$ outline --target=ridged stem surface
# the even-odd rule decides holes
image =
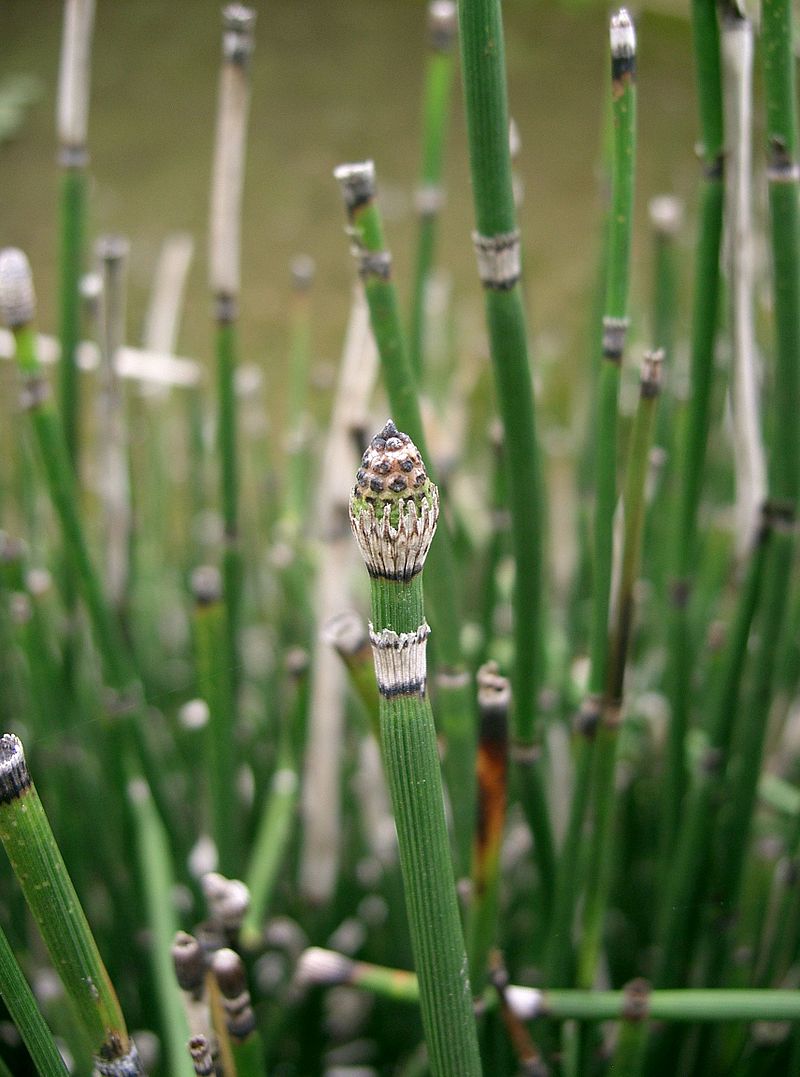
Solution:
[[[544,680],[542,591],[543,569],[543,500],[534,415],[534,401],[521,284],[509,279],[507,288],[486,287],[485,309],[498,403],[505,432],[505,452],[513,550],[516,569],[513,597],[515,653],[512,729],[518,751],[512,750],[512,760],[525,759],[518,771],[518,792],[534,835],[545,919],[550,913],[555,877],[555,852],[538,748],[541,744],[541,724],[537,717],[537,693]],[[508,135],[509,128],[503,31],[500,0],[459,0],[459,28],[463,82],[476,229],[481,237],[512,236],[517,230]]]

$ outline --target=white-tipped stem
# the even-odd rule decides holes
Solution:
[[[754,323],[755,250],[752,217],[752,126],[754,33],[750,19],[727,10],[722,20],[722,45],[728,153],[726,157],[725,178],[726,236],[724,263],[727,271],[733,370],[733,376],[729,399],[732,420],[736,501],[735,509],[737,552],[741,559],[749,552],[766,492],[766,461],[760,421],[760,365]]]
[[[522,986],[509,985],[505,990],[506,1001],[515,1016],[524,1021],[532,1020],[542,1015],[543,1009],[544,994],[541,990]]]
[[[351,474],[361,449],[368,420],[368,406],[377,375],[377,353],[369,322],[369,313],[360,284],[355,290],[328,433],[322,456],[326,464],[315,502],[318,536],[325,548],[314,593],[314,623],[321,628],[348,603],[348,572],[355,560],[347,522],[350,487],[337,488],[326,476]],[[304,895],[316,904],[329,901],[336,883],[340,852],[340,777],[346,683],[344,665],[331,648],[315,646],[310,678],[309,729],[302,786],[303,842],[299,881]]]
[[[355,964],[351,959],[335,951],[318,947],[309,947],[299,958],[295,972],[294,983],[299,989],[315,986],[332,986],[349,982]]]
[[[376,189],[375,165],[371,159],[363,162],[345,163],[335,168],[333,173],[335,178],[339,183],[346,208],[350,211],[374,198]]]
[[[108,235],[98,239],[95,250],[103,278],[100,333],[101,369],[96,415],[97,431],[96,476],[103,512],[103,526],[105,538],[105,582],[110,601],[117,610],[122,609],[127,596],[132,519],[129,480],[127,428],[123,393],[117,367],[118,359],[125,337],[126,311],[126,283],[129,243],[124,237]]]
[[[194,241],[190,233],[178,232],[167,236],[163,242],[154,274],[143,334],[143,346],[148,350],[172,355],[176,348],[187,278],[194,251]]]
[[[449,52],[452,48],[456,37],[458,26],[457,3],[453,0],[430,0],[428,7],[428,30],[430,45],[433,50],[440,52]]]
[[[36,309],[36,302],[31,269],[27,256],[20,249],[8,247],[0,251],[0,320],[11,330],[22,328],[34,320]],[[15,346],[12,336],[10,343],[10,353],[13,358]]]
[[[240,287],[241,204],[244,180],[247,123],[250,91],[249,60],[253,50],[255,11],[235,3],[223,9],[223,59],[220,77],[216,134],[211,197],[209,266],[211,291],[218,301],[224,302],[228,317],[228,303],[237,299]]]
[[[633,23],[627,9],[623,7],[610,18],[610,46],[612,60],[632,59],[636,53],[636,37]]]
[[[667,194],[662,194],[652,198],[648,204],[648,212],[651,224],[656,232],[667,237],[674,237],[680,230],[683,224],[684,214],[683,202],[675,196]]]
[[[85,164],[85,150],[87,138],[91,55],[91,46],[95,4],[94,0],[65,0],[57,102],[57,133],[62,155],[62,164],[68,167]]]

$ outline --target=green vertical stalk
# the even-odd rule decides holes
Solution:
[[[4,931],[0,930],[0,994],[41,1077],[64,1077],[68,1072],[51,1032],[42,1016],[30,987],[21,970]]]
[[[595,826],[589,850],[578,976],[578,986],[590,987],[594,979],[601,947],[603,921],[611,882],[615,811],[614,778],[622,712],[624,679],[633,623],[635,586],[640,564],[645,508],[645,487],[654,432],[657,400],[660,390],[662,352],[647,355],[642,368],[640,398],[630,439],[623,498],[624,524],[620,575],[613,617],[603,713],[597,735],[592,780],[595,805]]]
[[[77,363],[77,349],[80,339],[80,316],[81,312],[80,283],[83,267],[86,192],[87,180],[83,164],[64,168],[61,184],[61,222],[59,335],[61,351],[60,380],[61,411],[67,445],[73,467],[78,471],[80,440],[80,410],[79,371]]]
[[[428,9],[429,52],[426,69],[423,114],[423,149],[417,200],[419,226],[409,328],[409,357],[414,376],[420,379],[424,368],[427,288],[434,259],[437,220],[442,207],[444,195],[441,183],[442,165],[454,70],[453,46],[457,30],[457,9],[455,0],[429,0]]]
[[[193,628],[196,665],[199,689],[209,708],[206,768],[212,832],[217,850],[221,872],[231,875],[238,870],[238,861],[235,774],[236,759],[232,720],[233,710],[226,659],[227,623],[227,610],[222,598],[222,583],[218,571],[212,566],[200,566],[192,575],[192,589],[195,601]]]
[[[88,155],[87,142],[91,49],[95,0],[65,0],[57,107],[57,134],[59,145],[59,162],[62,169],[61,204],[59,334],[61,349],[61,414],[70,461],[77,472],[80,439],[79,394],[77,350],[80,334],[80,283],[83,270]]]
[[[292,263],[293,292],[289,317],[291,329],[289,383],[287,407],[287,485],[285,495],[285,510],[293,542],[306,515],[311,474],[309,454],[309,437],[308,390],[311,355],[311,315],[310,294],[314,273],[314,262],[306,256],[297,256]]]
[[[439,544],[434,548],[428,588],[437,635],[437,657],[443,678],[437,678],[437,710],[446,742],[445,773],[453,811],[457,873],[465,878],[469,873],[475,809],[475,757],[476,735],[471,694],[460,648],[460,621],[452,538],[443,524]],[[416,384],[409,364],[400,321],[397,295],[391,276],[391,255],[385,247],[382,220],[375,196],[375,174],[372,162],[341,165],[334,173],[340,183],[348,215],[353,246],[365,292],[389,401],[397,421],[427,456]],[[386,483],[377,477],[375,482],[382,491]]]
[[[678,986],[683,982],[690,964],[699,926],[700,903],[706,888],[711,847],[737,706],[740,685],[753,618],[758,604],[771,537],[771,524],[766,516],[756,537],[727,641],[725,653],[712,690],[705,729],[706,744],[698,760],[685,805],[669,872],[665,877],[657,934],[659,949],[654,977],[655,987]]]
[[[734,745],[738,760],[735,776],[731,774],[731,806],[725,836],[736,835],[733,845],[724,843],[715,894],[732,925],[739,899],[743,867],[752,820],[772,692],[775,666],[788,603],[789,585],[795,545],[794,532],[800,477],[800,433],[796,420],[796,403],[800,396],[800,220],[798,206],[800,172],[797,161],[798,135],[791,6],[783,0],[768,0],[762,11],[764,78],[767,127],[768,180],[775,317],[774,391],[768,468],[769,506],[775,530],[766,568],[760,637],[747,720],[738,723]],[[723,942],[718,932],[712,984],[720,974]]]
[[[140,777],[134,777],[128,783],[128,798],[138,822],[135,832],[140,877],[144,880],[148,927],[151,933],[150,945],[153,976],[161,1019],[161,1028],[170,1074],[176,1077],[189,1077],[192,1071],[185,1047],[189,1028],[172,965],[171,948],[177,929],[177,919],[174,908],[173,893],[175,883],[166,831],[156,809],[147,783]]]
[[[260,942],[269,912],[279,873],[291,839],[300,788],[298,761],[302,751],[303,741],[302,731],[307,703],[306,682],[306,666],[294,676],[294,693],[289,720],[284,719],[281,729],[276,761],[270,787],[265,797],[258,826],[250,854],[245,880],[250,896],[249,907],[242,925],[241,936],[243,947],[256,948]]]
[[[511,701],[509,681],[498,674],[496,663],[490,662],[481,667],[477,676],[480,719],[478,757],[478,816],[473,851],[472,892],[468,918],[467,936],[471,981],[476,995],[482,990],[486,979],[490,949],[497,943],[500,870],[500,856],[505,822],[507,790],[508,740],[507,722]]]
[[[426,643],[429,631],[424,612],[421,573],[435,530],[438,513],[438,494],[411,439],[390,423],[372,440],[357,476],[350,507],[352,527],[371,579],[371,638],[380,695],[381,740],[395,818],[408,917],[419,984],[422,1019],[433,1077],[468,1077],[481,1073],[467,962],[450,859],[434,723],[426,691]]]
[[[595,761],[598,730],[603,716],[608,662],[609,618],[613,549],[613,523],[617,494],[617,418],[619,383],[627,326],[627,309],[634,181],[636,100],[635,91],[636,42],[634,28],[624,8],[612,20],[610,29],[612,90],[611,201],[606,238],[605,297],[601,347],[601,366],[597,383],[597,444],[595,468],[595,512],[592,548],[593,576],[593,597],[591,617],[589,691],[575,722],[574,782],[566,833],[558,870],[554,926],[548,938],[546,964],[555,985],[566,983],[569,973],[572,922],[579,889],[579,875],[584,859],[580,852],[586,813],[590,804],[592,781],[596,767],[606,771],[614,766],[607,750],[599,763]]]
[[[238,298],[240,290],[240,253],[241,207],[244,177],[246,127],[249,105],[249,68],[254,42],[255,11],[240,4],[231,4],[223,9],[222,66],[220,76],[214,162],[211,197],[209,266],[211,291],[214,297],[216,325],[216,358],[218,401],[218,443],[224,534],[223,572],[226,611],[228,676],[231,684],[231,703],[235,707],[239,676],[238,637],[242,588],[242,560],[240,538],[235,377],[238,358]]]
[[[613,546],[613,520],[617,497],[617,420],[619,383],[628,321],[627,317],[634,180],[636,122],[636,43],[633,25],[624,8],[610,20],[613,124],[612,198],[605,311],[603,319],[603,357],[598,387],[596,487],[593,550],[593,601],[591,622],[589,694],[602,697],[605,692],[608,673],[609,616]]]
[[[29,774],[21,742],[13,734],[4,734],[0,739],[0,839],[59,976],[83,1029],[91,1044],[98,1073],[105,1073],[103,1066],[130,1060],[130,1068],[118,1072],[134,1074],[143,1072],[134,1062],[136,1051],[129,1038],[119,1003],[60,853],[42,805]]]
[[[690,396],[682,428],[683,437],[678,448],[679,489],[676,497],[673,566],[668,624],[669,667],[667,684],[671,715],[668,729],[665,770],[665,790],[662,797],[661,830],[662,870],[666,874],[677,831],[686,783],[685,743],[691,694],[689,684],[693,651],[689,628],[690,575],[697,558],[697,516],[709,428],[714,349],[718,320],[720,281],[720,248],[723,220],[723,116],[719,32],[715,0],[692,0],[692,22],[704,169],[699,213],[690,351]]]
[[[521,287],[521,247],[514,203],[508,135],[509,129],[502,20],[499,0],[459,0],[459,20],[462,69],[476,227],[474,238],[480,278],[485,290],[485,308],[498,402],[506,437],[505,449],[513,550],[516,569],[513,601],[515,652],[513,683],[512,760],[519,774],[519,793],[534,835],[545,920],[552,906],[555,854],[541,764],[541,724],[537,719],[537,693],[543,682],[542,574],[543,570],[543,499],[535,429],[533,390]]]

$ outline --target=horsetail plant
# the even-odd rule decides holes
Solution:
[[[349,231],[367,299],[388,399],[400,425],[427,456],[416,385],[407,354],[400,321],[397,296],[392,277],[392,258],[385,246],[382,219],[377,202],[374,164],[369,161],[339,166],[334,173],[341,187],[349,222]],[[469,874],[475,799],[475,732],[469,676],[461,653],[453,542],[449,531],[443,526],[439,546],[435,548],[429,588],[434,623],[439,631],[437,642],[438,672],[444,676],[437,677],[437,708],[446,742],[445,771],[453,815],[456,870],[461,878]]]
[[[216,1071],[209,1041],[204,1035],[199,1034],[192,1037],[188,1043],[188,1050],[194,1073],[197,1077],[213,1077]]]
[[[723,852],[713,895],[734,920],[739,901],[747,843],[741,836],[750,834],[773,686],[777,654],[788,607],[789,581],[795,546],[795,526],[800,480],[800,431],[796,423],[795,406],[800,394],[800,213],[798,207],[800,168],[797,161],[798,129],[792,38],[792,14],[790,5],[781,0],[765,5],[762,20],[770,229],[775,316],[775,346],[773,416],[768,463],[768,511],[773,521],[773,534],[765,571],[760,630],[751,697],[745,721],[740,717],[733,740],[739,767],[727,777],[731,791],[731,808],[724,833]],[[715,985],[722,973],[725,931],[715,937],[709,962],[710,982]]]
[[[239,676],[238,638],[242,580],[235,386],[235,375],[238,359],[238,304],[240,288],[240,256],[241,204],[244,178],[246,131],[249,102],[249,67],[254,44],[255,10],[240,4],[230,4],[223,9],[222,65],[220,78],[209,232],[209,277],[215,311],[218,406],[218,437],[224,533],[223,571],[226,612],[228,673],[234,707]],[[229,717],[232,722],[236,714],[233,710]]]
[[[645,507],[645,485],[654,433],[658,397],[660,393],[662,352],[653,352],[646,355],[642,366],[639,403],[630,437],[623,498],[624,522],[619,580],[615,597],[602,714],[597,731],[593,778],[593,792],[595,807],[594,829],[586,870],[586,892],[578,971],[578,985],[588,987],[593,982],[599,959],[605,910],[610,887],[613,854],[615,790],[614,782],[620,727],[623,715],[623,687],[634,616],[634,589],[638,576],[641,554]]]
[[[444,202],[444,194],[441,182],[443,156],[454,70],[454,44],[457,31],[457,5],[455,0],[429,0],[427,13],[429,50],[426,72],[423,113],[423,151],[419,184],[416,193],[416,205],[419,221],[409,334],[409,358],[415,377],[419,378],[423,375],[426,340],[426,305],[429,281],[434,259],[437,220]]]
[[[127,262],[130,250],[129,241],[122,236],[106,235],[99,238],[95,246],[95,253],[101,268],[103,282],[100,325],[101,381],[96,419],[98,431],[97,448],[100,462],[98,467],[105,544],[105,589],[110,603],[122,621],[129,596],[132,528],[132,513],[125,399],[118,368],[119,353],[125,339]]]
[[[681,1022],[791,1021],[800,1019],[800,993],[790,989],[681,989],[641,991],[637,1004],[637,1017],[642,1020]],[[420,1003],[420,985],[417,975],[408,971],[353,960],[337,952],[312,946],[302,954],[296,972],[297,986],[347,984],[399,1003],[413,1005]],[[506,1002],[516,1017],[527,1022],[542,1019],[592,1021],[603,1021],[632,1018],[629,990],[546,989],[510,984],[504,988]],[[492,993],[484,997],[487,1007],[493,1006]]]
[[[521,287],[521,242],[516,220],[511,171],[503,30],[499,0],[459,0],[459,25],[462,69],[476,227],[473,235],[479,276],[485,291],[485,308],[498,403],[505,431],[505,454],[515,571],[513,603],[515,647],[511,759],[519,771],[519,794],[534,836],[545,921],[551,912],[555,874],[555,852],[541,766],[541,725],[537,715],[537,694],[543,683],[543,636],[542,591],[543,503],[534,418],[534,401]]]
[[[432,1073],[437,1077],[481,1074],[466,955],[451,867],[433,716],[426,692],[426,644],[430,630],[425,619],[421,574],[435,532],[439,509],[438,491],[428,477],[420,454],[408,435],[400,432],[390,420],[370,443],[359,469],[350,504],[351,525],[372,582],[370,634],[380,695],[381,740],[394,813],[411,935],[420,987],[420,1006]]]
[[[235,783],[235,743],[231,733],[231,723],[234,710],[227,667],[228,611],[223,600],[223,584],[219,571],[212,565],[199,566],[192,574],[191,586],[195,602],[193,619],[194,641],[198,682],[201,694],[209,707],[209,720],[206,732],[206,768],[211,828],[221,868],[226,872],[235,870],[238,861]]]
[[[0,928],[0,994],[41,1077],[65,1077],[68,1071],[49,1028],[43,1018],[30,987],[22,972],[4,931]]]
[[[61,200],[60,298],[61,386],[61,414],[70,459],[77,471],[80,433],[77,349],[80,338],[80,285],[83,268],[88,152],[87,143],[91,50],[95,5],[95,0],[65,0],[57,111],[57,132],[59,144],[59,161],[62,171]]]
[[[129,1037],[119,1003],[60,853],[41,802],[31,779],[20,740],[12,734],[4,734],[0,739],[0,838],[49,953],[92,1049],[95,1069],[98,1076],[142,1074],[135,1046]]]
[[[190,1077],[191,1069],[185,1050],[186,1039],[189,1034],[189,1025],[172,968],[171,947],[177,928],[173,899],[174,878],[167,836],[156,811],[151,792],[146,782],[137,777],[128,782],[128,798],[137,823],[135,828],[136,850],[139,866],[139,877],[144,880],[148,922],[152,935],[150,945],[154,984],[160,1011],[163,1016],[163,1040],[169,1063],[169,1073],[175,1077]]]
[[[709,429],[714,350],[718,323],[720,276],[719,266],[724,204],[724,134],[719,33],[715,0],[693,0],[691,11],[701,130],[703,175],[700,200],[690,347],[690,398],[680,421],[676,476],[679,484],[675,502],[675,527],[670,588],[668,693],[670,710],[665,766],[665,791],[662,801],[661,824],[662,872],[666,876],[679,822],[682,800],[686,787],[685,744],[691,695],[689,685],[692,650],[689,631],[690,571],[697,554],[697,516]]]
[[[595,499],[592,550],[593,580],[588,691],[574,724],[575,742],[574,783],[565,838],[558,870],[554,930],[550,933],[547,965],[557,987],[568,980],[570,933],[578,893],[577,876],[581,866],[580,847],[585,818],[594,791],[595,769],[609,770],[608,752],[598,763],[596,749],[597,733],[603,717],[608,673],[609,613],[611,602],[614,512],[617,501],[617,420],[619,387],[628,321],[627,315],[634,181],[636,118],[636,36],[630,17],[623,7],[610,21],[611,87],[613,122],[612,170],[612,201],[608,224],[605,308],[602,323],[601,367],[597,381],[597,451],[595,466]],[[585,915],[600,896],[596,889],[585,909]],[[584,975],[594,976],[588,970],[595,960],[587,957]],[[586,946],[596,947],[587,934]]]

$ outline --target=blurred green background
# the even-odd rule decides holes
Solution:
[[[324,360],[338,357],[354,272],[347,250],[340,196],[330,171],[341,161],[374,157],[401,293],[406,297],[415,238],[413,195],[419,155],[420,103],[425,55],[425,5],[417,0],[259,0],[244,216],[242,323],[244,359],[266,364],[275,418],[279,415],[287,342],[284,314],[289,293],[289,261],[299,251],[312,255],[319,269],[315,297],[315,351]],[[213,347],[204,250],[220,44],[220,4],[213,0],[97,0],[90,123],[91,235],[113,230],[131,238],[129,340],[138,340],[157,251],[166,232],[188,229],[197,242],[179,351],[208,361]],[[606,85],[606,9],[603,5],[580,6],[507,0],[505,10],[511,112],[520,128],[523,150],[517,167],[526,188],[522,220],[535,357],[545,381],[586,375],[586,343],[602,203],[598,187],[598,161]],[[62,7],[58,0],[3,0],[0,10],[0,70],[4,76],[33,73],[43,88],[13,140],[0,147],[0,243],[23,246],[31,257],[38,286],[42,329],[55,330],[57,181],[54,117]],[[633,307],[646,305],[650,278],[645,205],[652,194],[672,190],[692,204],[697,171],[693,151],[696,128],[688,22],[683,11],[635,10],[640,44],[640,146]],[[470,234],[472,223],[461,92],[456,94],[446,170],[448,201],[441,228],[440,262],[452,272],[462,329],[479,349],[483,328]]]

